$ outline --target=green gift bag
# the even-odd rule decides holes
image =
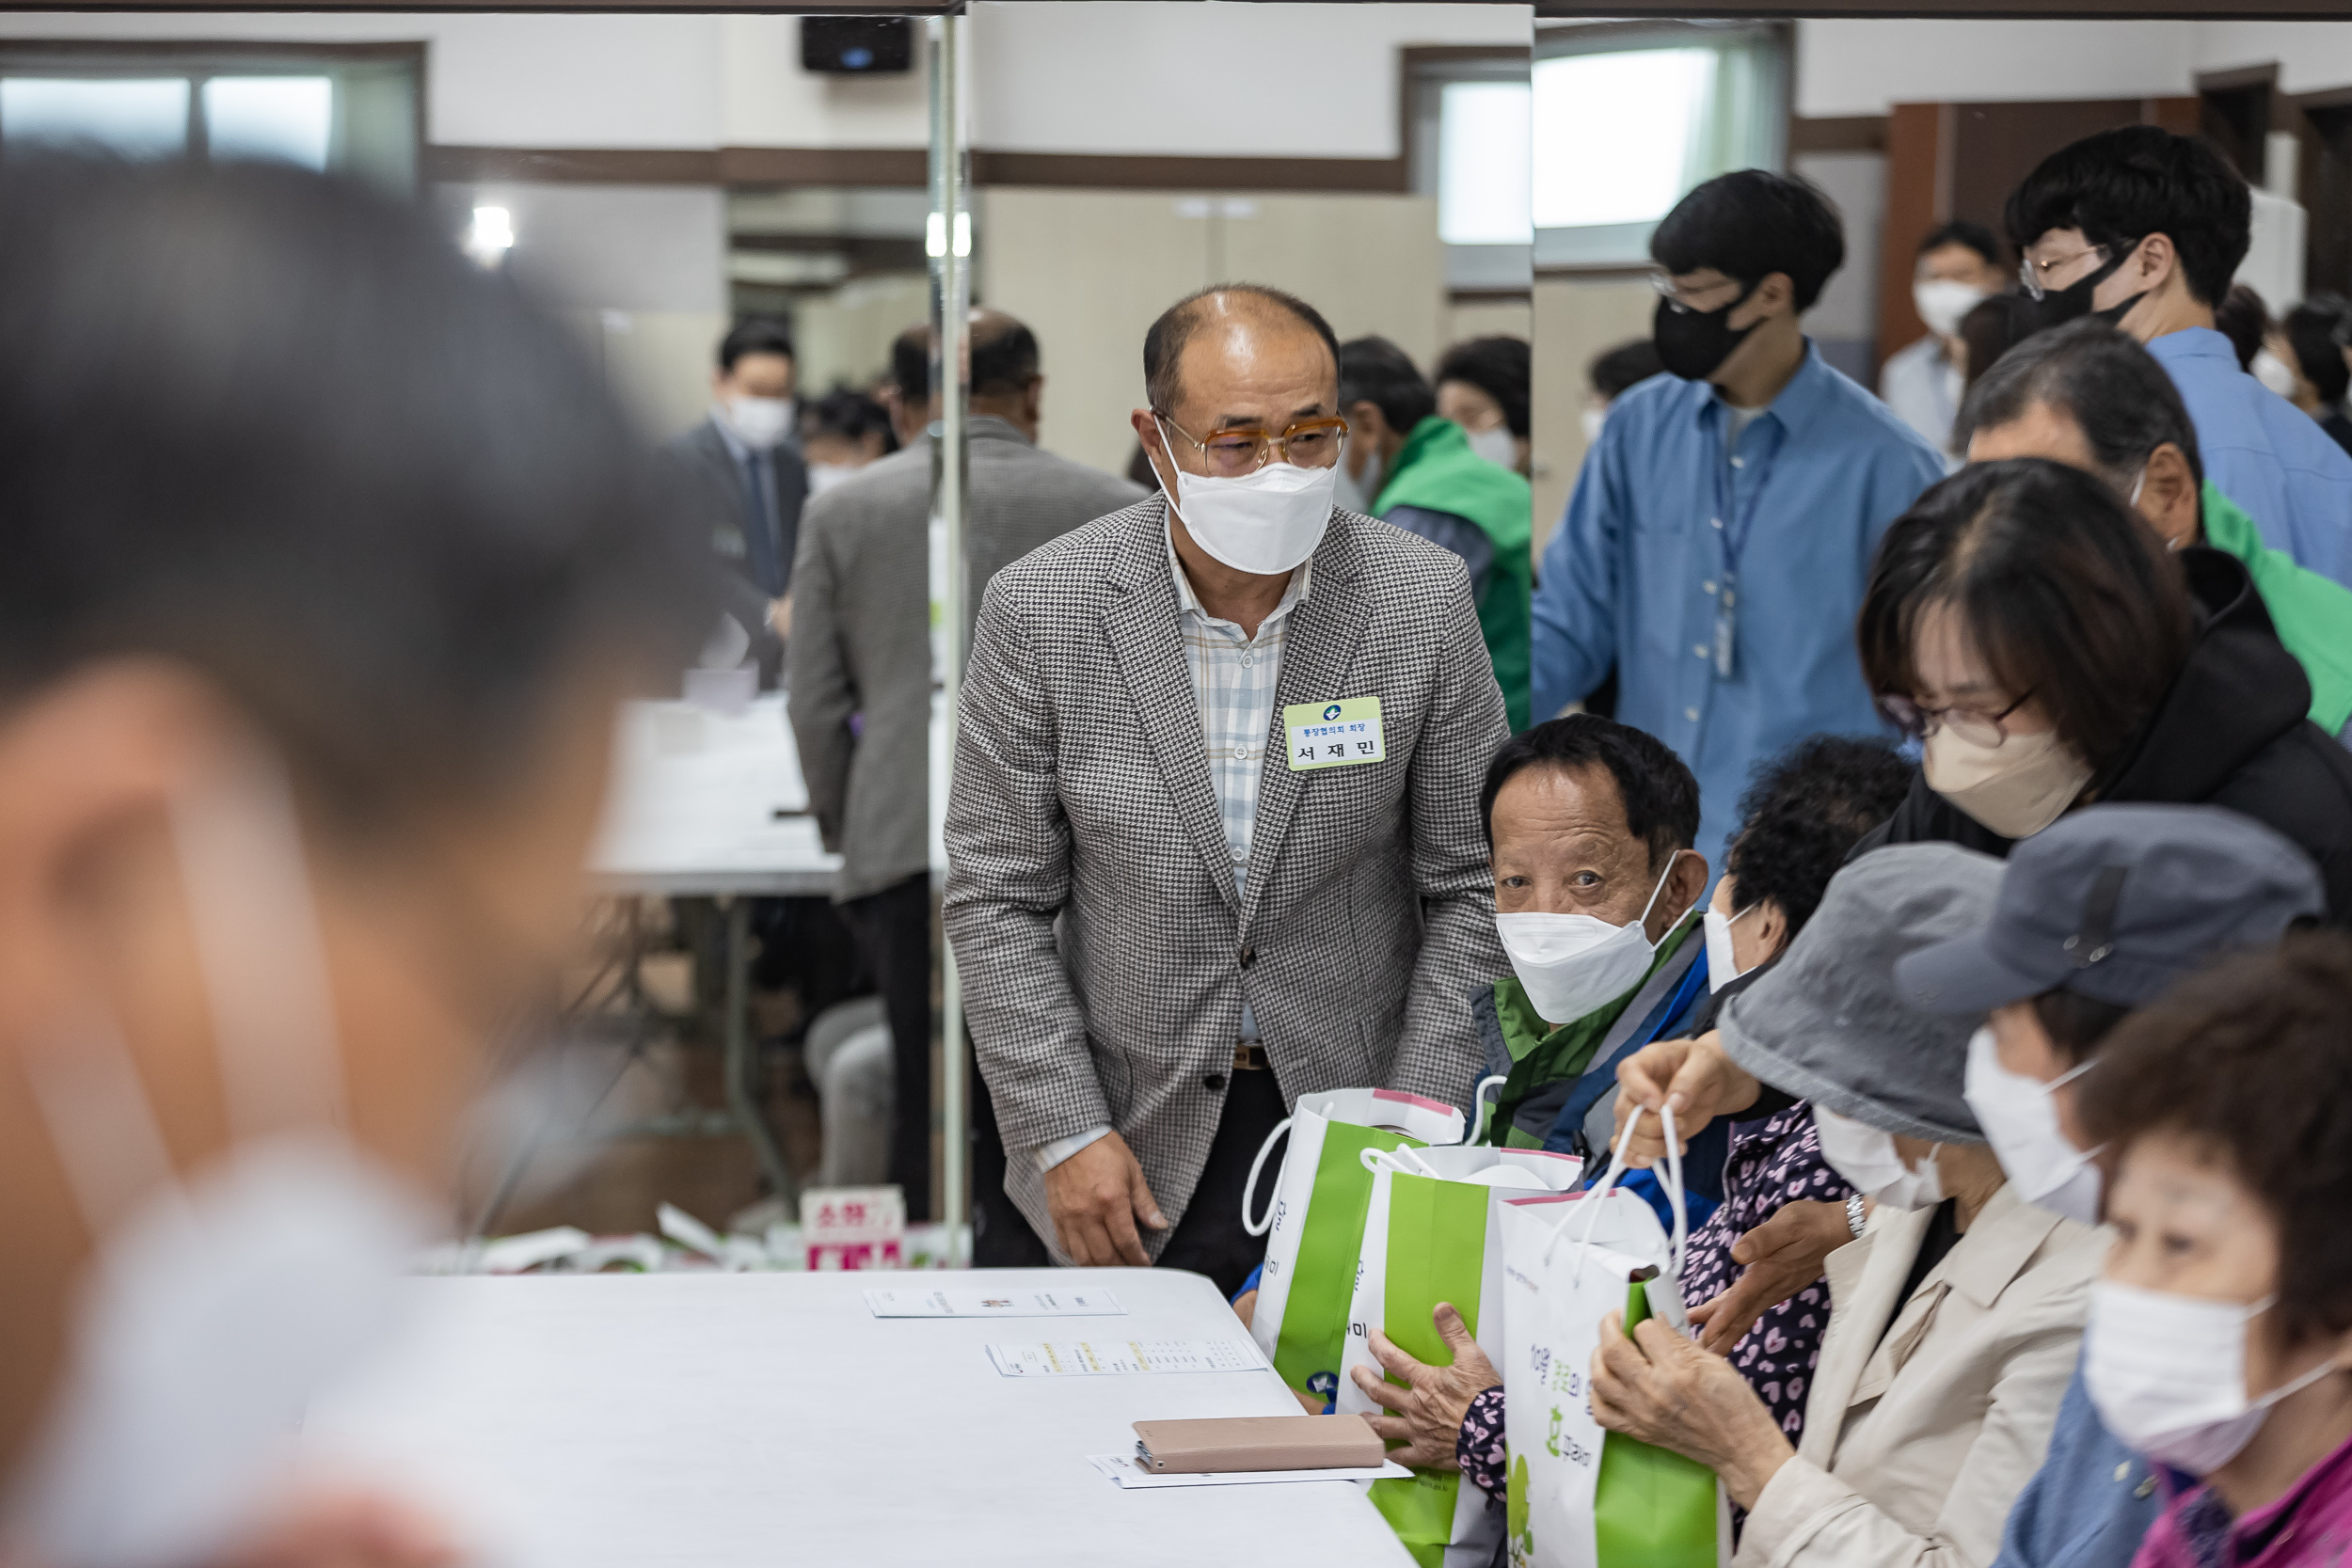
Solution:
[[[1597,1568],[1715,1568],[1728,1558],[1727,1515],[1720,1504],[1720,1482],[1712,1470],[1692,1459],[1612,1432],[1604,1438],[1593,1501]],[[1646,1282],[1635,1281],[1629,1288],[1623,1325],[1629,1338],[1639,1323],[1652,1316]]]

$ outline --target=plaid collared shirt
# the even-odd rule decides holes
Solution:
[[[1200,604],[1169,541],[1168,559],[1178,596],[1183,641],[1200,706],[1207,755],[1232,860],[1237,896],[1245,883],[1255,812],[1290,612],[1309,594],[1311,561],[1295,568],[1279,602],[1260,626],[1255,639],[1246,637],[1238,624],[1209,615]]]

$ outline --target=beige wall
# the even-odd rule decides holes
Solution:
[[[1296,292],[1323,311],[1343,339],[1375,331],[1388,335],[1425,367],[1440,348],[1446,309],[1433,198],[1386,196],[1216,196],[995,187],[977,192],[977,297],[1023,320],[1039,335],[1045,383],[1041,444],[1069,458],[1122,472],[1136,446],[1127,413],[1143,403],[1140,343],[1152,319],[1173,300],[1211,282],[1235,279],[1266,283]]]
[[[830,295],[806,298],[794,310],[794,334],[803,392],[813,399],[843,382],[865,391],[888,370],[890,344],[900,331],[929,320],[930,284],[925,274],[892,274],[856,279],[838,288]]]
[[[1648,337],[1657,297],[1645,281],[1539,278],[1534,287],[1535,345],[1531,414],[1534,441],[1534,531],[1538,553],[1560,519],[1586,450],[1580,419],[1590,392],[1585,371],[1593,356],[1629,339]]]

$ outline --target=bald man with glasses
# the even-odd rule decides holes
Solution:
[[[979,612],[963,693],[946,829],[946,927],[961,971],[974,1049],[1003,1139],[1005,1204],[984,1200],[976,1260],[986,1265],[1156,1263],[1201,1271],[1232,1294],[1263,1253],[1241,1225],[1241,1191],[1251,1162],[1299,1094],[1374,1085],[1467,1106],[1481,1056],[1467,995],[1503,971],[1476,793],[1507,726],[1459,557],[1330,500],[1347,428],[1337,408],[1337,340],[1314,309],[1279,291],[1229,284],[1178,301],[1149,331],[1144,355],[1148,406],[1131,416],[1164,492],[1059,539],[998,573]]]

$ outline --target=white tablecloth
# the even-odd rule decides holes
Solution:
[[[1296,1413],[1272,1371],[1006,1379],[988,1361],[989,1341],[1241,1338],[1247,1335],[1207,1279],[1171,1270],[442,1278],[413,1281],[423,1322],[405,1353],[311,1415],[306,1431],[325,1449],[365,1452],[481,1516],[503,1568],[787,1568],[790,1565],[1127,1565],[1380,1568],[1410,1560],[1360,1491],[1346,1481],[1123,1492],[1088,1465],[1088,1454],[1132,1451],[1136,1418]],[[873,1319],[861,1297],[867,1285],[1103,1285],[1117,1293],[1128,1316],[989,1321]]]

